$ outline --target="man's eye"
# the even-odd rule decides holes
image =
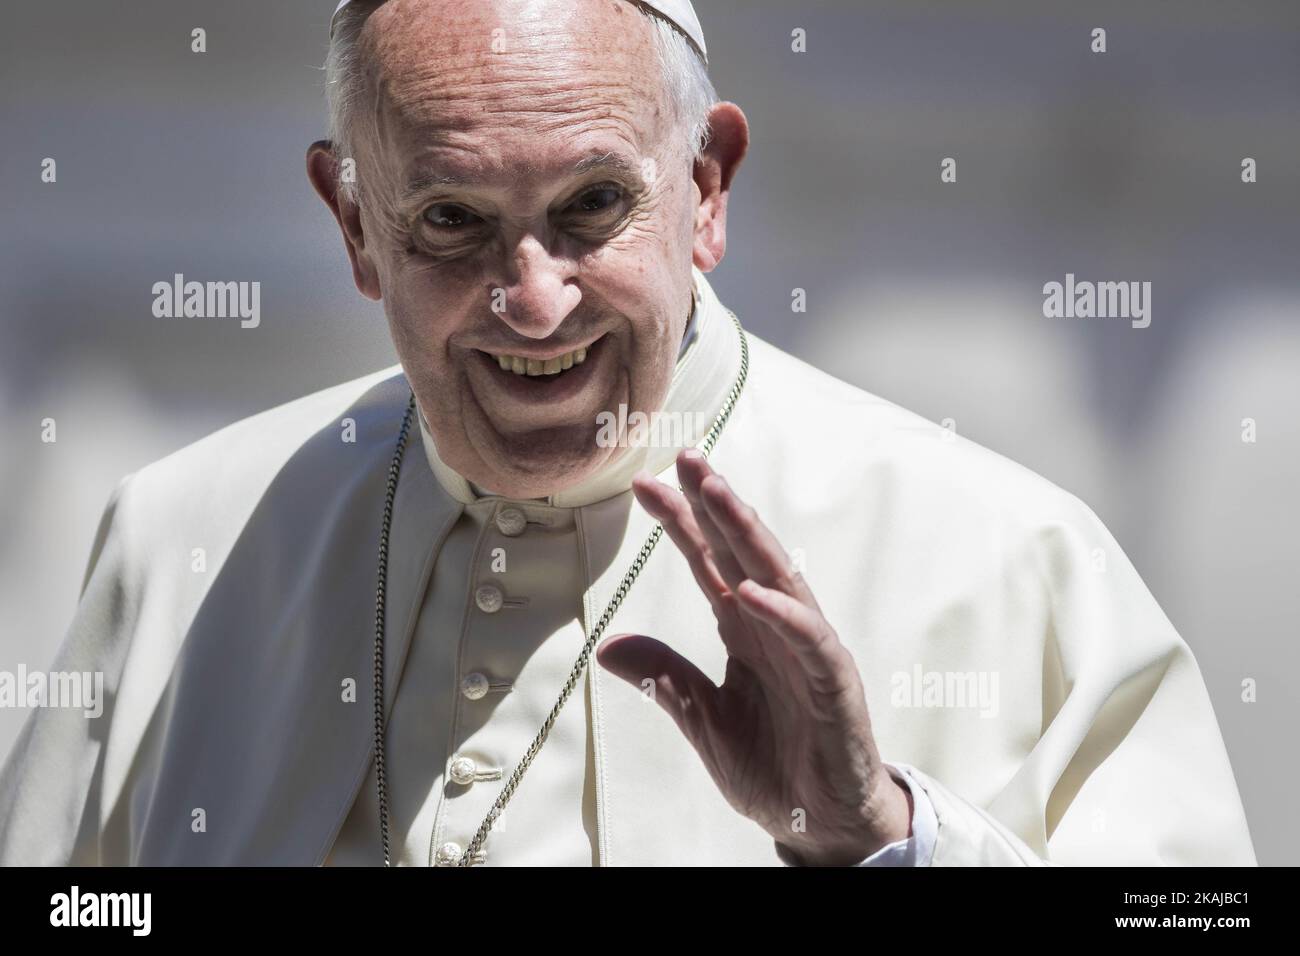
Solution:
[[[617,203],[621,197],[621,190],[616,187],[611,186],[607,187],[599,187],[588,191],[576,200],[572,207],[575,211],[587,213],[604,211]]]
[[[437,227],[449,229],[456,229],[481,223],[482,219],[463,207],[455,204],[441,203],[430,207],[424,214],[426,220]]]

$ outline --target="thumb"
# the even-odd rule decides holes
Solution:
[[[596,649],[596,659],[605,669],[650,695],[672,718],[684,735],[693,742],[700,740],[703,730],[713,725],[719,688],[695,665],[662,642],[648,636],[632,634],[619,634],[606,639]]]

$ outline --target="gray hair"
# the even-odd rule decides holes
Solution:
[[[694,159],[700,158],[709,140],[708,111],[719,101],[704,60],[692,42],[670,21],[651,8],[631,0],[636,8],[652,22],[658,59],[674,121],[681,136],[685,138]],[[335,23],[324,68],[329,116],[329,135],[336,158],[354,157],[355,107],[365,91],[364,69],[358,43],[365,21],[380,3],[354,1],[340,12]],[[339,190],[344,198],[356,203],[360,194],[354,182],[339,182]]]

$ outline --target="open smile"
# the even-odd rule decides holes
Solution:
[[[537,407],[542,403],[553,408],[565,407],[578,396],[584,393],[597,377],[604,378],[602,356],[606,350],[606,335],[584,346],[559,354],[516,355],[475,349],[477,356],[495,391],[501,397]]]
[[[486,353],[496,360],[502,370],[509,371],[516,375],[537,376],[552,376],[584,363],[588,354],[588,347],[582,347],[558,356],[542,359],[490,352]]]

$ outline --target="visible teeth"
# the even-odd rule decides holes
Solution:
[[[580,348],[561,356],[545,360],[541,360],[507,355],[492,355],[502,370],[510,371],[517,375],[525,375],[531,377],[558,374],[584,362],[588,353],[588,348]]]

